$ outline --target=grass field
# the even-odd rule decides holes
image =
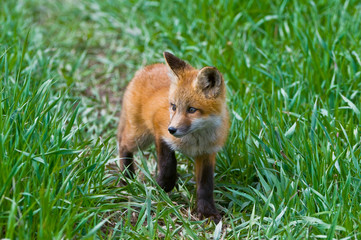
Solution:
[[[361,3],[355,0],[285,1],[247,1],[226,0],[222,1],[177,1],[65,0],[61,1],[35,0],[18,1],[2,0],[0,4],[0,238],[17,239],[112,239],[284,239],[361,239]],[[118,181],[123,175],[107,166],[117,161],[115,137],[123,90],[135,71],[145,65],[163,61],[162,54],[166,49],[199,68],[206,65],[217,66],[227,81],[228,101],[232,122],[228,143],[218,155],[215,176],[215,203],[224,216],[219,225],[195,218],[195,186],[193,178],[193,160],[178,154],[179,188],[166,195],[155,183],[156,164],[154,147],[137,155],[138,176],[126,186],[118,187]]]

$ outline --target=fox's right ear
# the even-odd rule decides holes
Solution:
[[[164,52],[163,55],[169,69],[169,75],[172,81],[175,82],[177,81],[181,73],[182,72],[187,68],[191,66],[186,63],[186,62],[178,58],[172,54],[168,52]]]
[[[224,81],[222,76],[220,72],[214,67],[203,67],[199,72],[193,84],[195,88],[200,90],[207,98],[215,98],[219,96],[222,92],[224,89]]]

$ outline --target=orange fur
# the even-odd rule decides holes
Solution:
[[[228,111],[225,104],[225,89],[224,87],[220,97],[216,99],[207,99],[199,94],[198,89],[193,89],[192,82],[198,74],[199,70],[193,69],[183,72],[177,85],[171,87],[171,83],[169,79],[167,66],[163,64],[155,64],[146,67],[135,74],[135,76],[129,84],[124,95],[123,106],[120,123],[118,130],[118,136],[123,138],[122,145],[130,151],[136,151],[140,146],[141,150],[151,144],[150,140],[157,136],[168,139],[177,145],[181,145],[181,139],[173,136],[167,130],[170,122],[169,115],[169,100],[173,100],[173,96],[177,95],[184,103],[188,103],[197,108],[202,110],[202,116],[207,117],[213,114],[222,114],[222,126],[217,129],[219,132],[219,137],[213,142],[213,146],[208,147],[218,146],[220,149],[224,144],[227,138],[229,127],[229,120]],[[184,116],[185,120],[196,118],[197,116],[188,115]],[[123,132],[124,128],[128,130]]]
[[[176,150],[196,159],[196,172],[197,184],[208,186],[199,188],[199,199],[206,195],[202,193],[210,189],[213,194],[213,172],[215,161],[215,155],[219,151],[226,141],[229,129],[229,117],[226,105],[226,88],[222,75],[214,67],[206,67],[199,70],[192,67],[183,61],[168,53],[164,53],[167,65],[161,64],[153,64],[137,72],[125,91],[121,116],[118,131],[118,140],[120,157],[128,156],[139,148],[143,149],[149,145],[152,141],[156,141],[158,154],[162,154],[163,162],[167,164],[168,158],[173,168],[174,165],[172,151]],[[202,216],[219,216],[213,204],[213,196],[211,200],[200,199],[201,205],[198,209]],[[178,132],[171,134],[169,128],[173,128]],[[162,147],[167,146],[163,153]],[[195,108],[194,113],[189,108]]]

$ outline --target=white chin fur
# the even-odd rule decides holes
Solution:
[[[194,132],[199,130],[201,131],[206,130],[207,132],[207,128],[209,128],[213,131],[217,128],[222,124],[222,120],[220,116],[210,116],[206,118],[200,118],[193,121],[190,128],[189,133]]]

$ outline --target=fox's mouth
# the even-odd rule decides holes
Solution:
[[[200,130],[203,130],[201,129],[193,128],[189,128],[185,131],[181,131],[183,132],[178,131],[172,134],[171,135],[177,138],[181,138],[192,133],[194,133]]]
[[[180,138],[188,134],[190,132],[185,132],[187,133],[175,133],[171,135],[175,136],[173,137]]]
[[[189,127],[183,128],[185,127],[181,128],[177,128],[179,129],[173,127],[169,127],[168,130],[171,135],[177,138],[181,138],[190,133],[191,132]]]

